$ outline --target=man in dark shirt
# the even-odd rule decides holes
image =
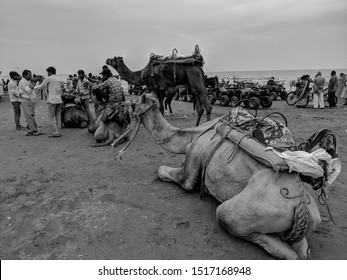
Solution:
[[[336,93],[338,86],[338,79],[336,75],[336,71],[332,71],[331,73],[331,77],[329,81],[328,88],[328,98],[329,106],[330,108],[335,107],[336,107]]]

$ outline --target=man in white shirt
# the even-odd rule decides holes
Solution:
[[[322,73],[319,71],[318,71],[314,79],[313,84],[313,106],[315,109],[320,108],[320,109],[324,109],[324,92],[325,80],[323,76],[322,78]]]
[[[48,76],[41,84],[35,87],[35,89],[40,90],[47,88],[48,90],[48,95],[47,99],[48,107],[48,116],[50,121],[53,128],[53,133],[47,136],[52,137],[61,137],[61,121],[62,101],[61,96],[64,90],[64,82],[56,76],[56,69],[51,66],[46,69]]]
[[[22,78],[19,83],[18,87],[21,100],[22,107],[26,121],[27,125],[27,131],[25,135],[28,136],[36,136],[42,134],[38,129],[35,118],[35,111],[36,95],[34,91],[33,90],[34,86],[31,82],[32,74],[30,70],[24,70],[22,74]]]
[[[14,118],[17,130],[22,130],[22,127],[20,123],[21,111],[21,101],[19,93],[18,85],[18,81],[19,81],[21,77],[20,76],[17,72],[13,71],[9,72],[10,80],[8,84],[8,91],[11,104],[12,103],[14,111]]]

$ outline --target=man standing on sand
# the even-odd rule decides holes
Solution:
[[[22,127],[20,123],[21,111],[21,101],[18,86],[18,81],[19,81],[21,77],[20,76],[17,72],[13,71],[9,72],[10,80],[8,84],[8,91],[11,104],[12,103],[14,111],[14,118],[17,130],[22,130]]]
[[[82,106],[85,110],[88,116],[88,126],[94,126],[94,119],[89,107],[90,91],[92,84],[85,76],[85,74],[83,70],[79,70],[78,73],[78,80],[77,87],[75,92],[77,95],[81,100]]]
[[[331,73],[331,77],[329,81],[328,88],[328,98],[329,106],[330,108],[335,107],[336,107],[336,102],[335,104],[336,98],[336,94],[335,94],[337,90],[338,86],[338,79],[335,71],[332,71]]]
[[[58,79],[56,75],[56,69],[51,66],[46,69],[48,76],[40,85],[35,86],[35,89],[40,90],[44,89],[48,89],[48,96],[47,100],[48,106],[48,117],[50,121],[53,128],[53,133],[47,136],[52,137],[61,137],[61,121],[62,101],[61,96],[64,90],[64,82]]]
[[[18,86],[21,99],[22,108],[23,110],[27,125],[27,131],[25,135],[28,136],[37,136],[41,134],[42,134],[38,129],[35,118],[35,113],[36,95],[34,91],[34,86],[31,82],[32,74],[30,70],[24,70],[22,74],[22,78],[23,77],[20,81]]]
[[[316,75],[313,82],[313,107],[316,109],[321,108],[319,109],[324,109],[324,94],[323,89],[325,85],[325,80],[323,76],[322,78],[322,74],[319,70]]]

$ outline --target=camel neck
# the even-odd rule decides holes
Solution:
[[[181,129],[174,127],[167,122],[162,116],[160,112],[157,108],[153,108],[153,110],[150,110],[147,114],[142,117],[142,122],[145,127],[149,132],[156,142],[158,144],[167,151],[177,154],[182,154],[186,153],[186,149],[189,144],[196,138],[195,135],[196,134],[195,129]]]
[[[122,77],[125,80],[129,83],[134,84],[142,84],[142,81],[146,67],[145,67],[142,69],[134,72],[129,69],[124,63],[125,62],[120,62],[116,68],[115,68],[117,71]]]
[[[185,154],[187,146],[192,142],[200,135],[210,129],[214,127],[215,124],[219,122],[219,119],[216,119],[194,128],[177,128],[169,124],[163,117],[157,107],[154,107],[146,113],[142,118],[142,122],[145,127],[149,132],[156,142],[158,144],[167,151],[177,154]]]

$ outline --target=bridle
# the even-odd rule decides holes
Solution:
[[[145,111],[141,112],[143,111],[133,113],[133,119],[136,121],[142,121],[142,119],[143,115],[149,111],[149,110],[157,104],[153,103],[152,105],[148,107]]]
[[[150,106],[144,111],[137,112],[133,114],[133,119],[140,122],[142,121],[142,117],[153,107],[157,105],[154,103]],[[156,143],[160,145],[161,144],[165,143],[170,140],[176,135],[177,135],[180,130],[181,132],[181,129],[179,128],[171,135],[161,140],[155,140]],[[152,134],[152,133],[155,128],[155,125],[152,130],[151,129],[150,134]]]

